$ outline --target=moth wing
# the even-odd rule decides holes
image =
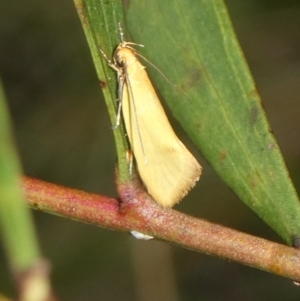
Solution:
[[[123,115],[127,132],[135,158],[137,163],[139,174],[149,193],[159,204],[165,207],[170,207],[181,200],[194,185],[199,178],[201,173],[201,167],[193,156],[175,134],[168,120],[143,66],[137,60],[135,65],[127,66],[127,77],[124,86],[122,99]]]

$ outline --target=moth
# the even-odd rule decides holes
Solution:
[[[133,46],[144,46],[142,45],[124,41],[123,32],[119,25],[120,31],[121,41],[114,52],[113,59],[109,60],[102,50],[101,51],[109,66],[117,72],[118,82],[118,110],[117,114],[116,127],[119,125],[121,116],[123,117],[128,137],[134,157],[136,161],[139,174],[148,192],[158,204],[164,207],[171,207],[182,199],[195,184],[200,177],[202,168],[195,158],[175,134],[170,124],[163,108],[143,65],[138,61],[138,56],[142,57]]]

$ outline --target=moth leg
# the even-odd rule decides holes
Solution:
[[[116,118],[116,122],[112,129],[116,129],[120,124],[121,115],[122,109],[123,93],[124,85],[124,79],[122,75],[119,75],[118,78],[118,100],[117,98],[118,104],[118,108]]]
[[[130,175],[132,175],[133,165],[133,155],[132,150],[127,150],[126,155],[127,162],[129,163],[129,169]]]
[[[121,113],[122,107],[122,95],[124,83],[122,72],[120,68],[118,67],[114,61],[110,60],[102,49],[103,48],[99,47],[99,50],[104,58],[107,62],[109,66],[117,72],[118,76],[118,99],[115,101],[119,102],[116,119],[116,122],[114,126],[112,126],[112,129],[116,129],[120,124]]]

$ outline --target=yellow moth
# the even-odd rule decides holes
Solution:
[[[138,61],[137,57],[138,53],[131,45],[140,45],[124,41],[122,31],[120,27],[121,42],[114,52],[113,61],[110,61],[101,49],[101,51],[108,63],[118,74],[118,98],[119,104],[116,125],[118,127],[122,110],[123,117],[127,133],[136,162],[139,174],[148,192],[158,204],[164,207],[170,207],[181,200],[194,185],[199,178],[201,173],[201,166],[175,134],[167,118],[163,108],[149,79],[144,66]]]

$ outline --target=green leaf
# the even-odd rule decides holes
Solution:
[[[100,51],[102,49],[109,59],[112,59],[113,53],[116,47],[120,42],[120,36],[118,26],[119,21],[124,26],[124,18],[122,1],[116,0],[74,0],[75,5],[88,42],[96,70],[100,85],[102,89],[110,118],[112,126],[115,126],[116,121],[117,101],[117,91],[116,72],[110,68]],[[124,126],[122,124],[116,129],[112,130],[115,139],[118,159],[118,172],[121,181],[126,181],[131,177],[126,156],[127,151],[129,147]]]
[[[14,145],[11,132],[10,122],[1,83],[0,84],[0,141],[1,145],[0,150],[0,229],[2,233],[4,244],[7,250],[7,254],[12,268],[14,272],[22,272],[33,265],[39,258],[39,250],[35,234],[34,227],[30,212],[26,205],[20,186],[21,170],[18,157]]]
[[[284,239],[287,243],[292,244],[295,239],[300,237],[300,209],[297,195],[292,184],[279,148],[270,128],[257,91],[233,30],[224,2],[219,0],[186,0],[168,1],[154,0],[150,1],[131,0],[127,16],[128,28],[134,42],[144,44],[143,54],[164,72],[170,81],[176,85],[176,89],[172,88],[155,70],[148,69],[158,88],[175,116],[200,150],[224,181],[235,191],[237,195]]]

